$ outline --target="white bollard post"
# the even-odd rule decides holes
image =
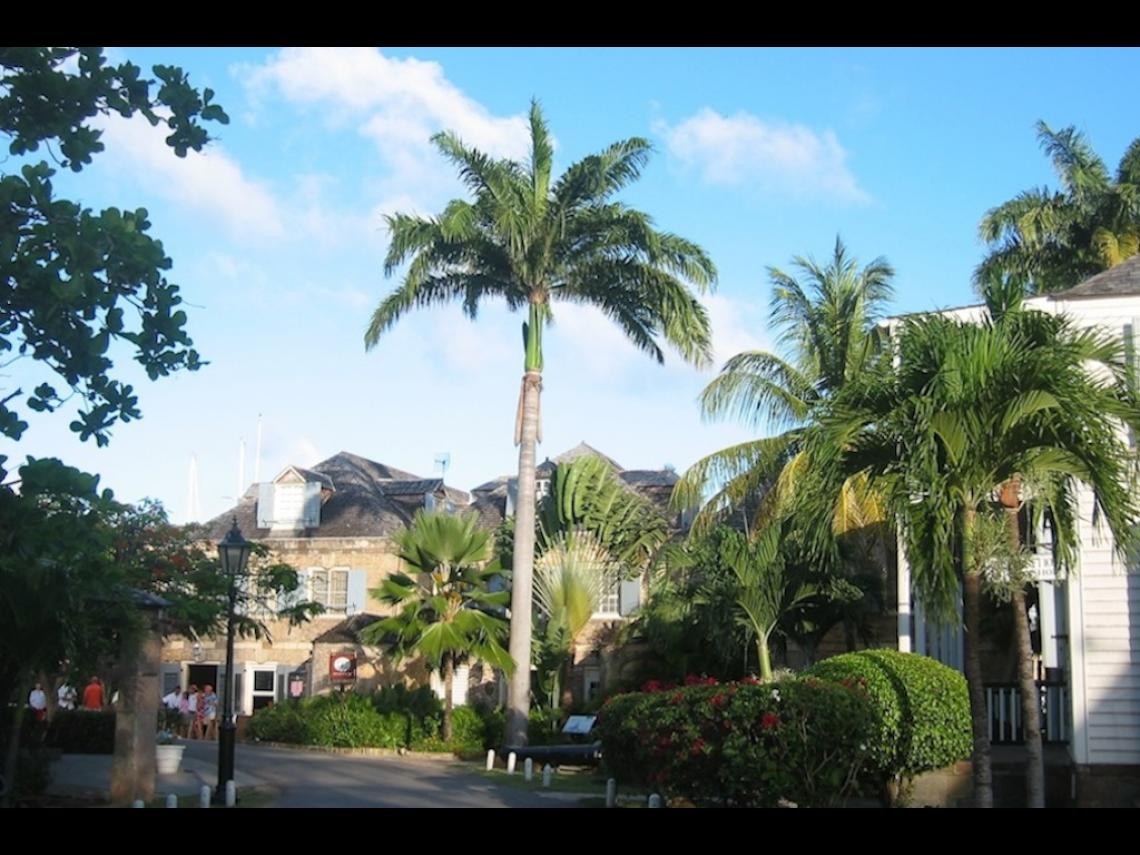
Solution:
[[[203,785],[200,790],[199,795],[199,808],[209,808],[211,801],[211,788],[207,785]]]
[[[543,769],[543,788],[549,788],[551,785],[553,773],[553,768],[548,764],[546,764]]]
[[[658,794],[651,794],[648,799],[648,808],[662,808],[662,797]]]
[[[495,752],[492,748],[487,752],[486,765],[486,771],[492,771],[494,767],[495,757]]]
[[[531,782],[533,779],[533,759],[528,757],[524,762],[524,777],[527,782]]]
[[[516,765],[516,753],[512,751],[508,754],[507,763],[507,773],[512,776],[515,773]]]
[[[178,798],[176,794],[171,793],[166,796],[165,804],[166,808],[178,808]]]
[[[617,788],[616,779],[612,778],[608,778],[606,786],[606,808],[614,808],[616,805],[616,798]]]
[[[133,801],[131,807],[134,808],[145,808],[145,803],[142,799]]]
[[[236,803],[236,783],[231,779],[226,782],[225,789],[225,805],[227,808],[234,807]]]

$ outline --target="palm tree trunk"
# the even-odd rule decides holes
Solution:
[[[1027,806],[1031,808],[1045,808],[1044,767],[1040,717],[1039,694],[1033,669],[1033,658],[1025,599],[1024,588],[1021,584],[1014,584],[1011,603],[1015,625],[1015,635],[1018,654],[1018,666],[1026,760],[1025,770],[1027,793]]]
[[[1023,581],[1019,578],[1012,580],[1011,605],[1014,623],[1018,678],[1020,688],[1024,743],[1026,752],[1025,766],[1027,806],[1031,808],[1044,808],[1044,773],[1039,698],[1033,666],[1033,658]],[[1006,517],[1011,548],[1020,551],[1021,543],[1018,509],[1020,505],[1020,481],[1015,478],[1003,485],[1002,499],[1006,507]]]
[[[974,783],[974,806],[988,808],[993,807],[992,767],[987,714],[980,657],[981,576],[973,566],[973,545],[975,510],[968,506],[964,513],[962,538],[963,602],[965,630],[965,669],[970,701],[973,742],[972,760]]]
[[[453,692],[454,670],[452,654],[445,654],[443,658],[444,686],[445,696],[443,714],[443,739],[445,743],[451,743],[453,734]]]
[[[973,740],[973,750],[972,757],[975,793],[974,801],[975,807],[993,807],[993,797],[991,757],[987,715],[981,669],[979,644],[980,634],[981,579],[979,574],[968,572],[964,575],[965,649],[965,668],[970,700]]]
[[[520,448],[513,553],[513,569],[509,653],[514,662],[514,670],[511,676],[506,721],[505,745],[510,746],[526,746],[530,700],[533,576],[535,540],[536,489],[535,483],[536,445],[539,438],[539,412],[542,364],[540,331],[543,319],[540,305],[531,303],[529,323],[524,326],[527,353],[521,393],[520,417],[516,426],[516,441]]]
[[[772,678],[772,670],[770,662],[770,655],[767,637],[761,634],[757,634],[757,639],[756,643],[762,682],[769,682]]]

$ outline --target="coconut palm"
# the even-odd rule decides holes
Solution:
[[[430,668],[441,670],[445,689],[443,739],[452,739],[452,691],[455,666],[469,655],[511,673],[514,664],[500,642],[506,631],[506,621],[498,614],[508,601],[507,591],[491,592],[490,581],[502,571],[495,563],[487,564],[491,556],[490,533],[477,528],[477,518],[474,514],[454,515],[442,512],[417,511],[410,526],[393,536],[401,558],[411,573],[392,574],[371,595],[399,610],[394,615],[365,627],[360,636],[368,644],[391,644],[397,660],[409,655],[422,655]]]
[[[1062,189],[1036,188],[1024,192],[985,213],[979,233],[990,249],[975,275],[980,285],[995,274],[1011,274],[1026,277],[1034,294],[1064,290],[1103,270],[1110,268],[1140,251],[1140,138],[1133,140],[1124,153],[1113,177],[1102,159],[1093,150],[1085,136],[1073,126],[1054,131],[1041,120],[1036,126],[1039,143],[1052,162]]]
[[[878,347],[877,324],[892,293],[893,268],[881,257],[861,268],[837,236],[832,257],[824,267],[800,256],[792,261],[803,276],[800,280],[776,268],[768,268],[772,286],[771,325],[779,331],[778,343],[788,358],[764,351],[748,351],[732,356],[702,393],[700,402],[705,419],[735,417],[756,428],[783,429],[781,433],[728,447],[703,458],[688,469],[675,488],[673,500],[678,507],[697,506],[710,488],[716,488],[693,523],[698,531],[734,512],[744,511],[747,523],[759,528],[788,497],[809,468],[801,452],[804,430],[821,404],[861,372]],[[841,491],[833,519],[838,532],[879,522],[883,517],[873,497],[856,481]],[[763,492],[766,498],[758,504],[747,504]]]
[[[1072,566],[1077,536],[1077,486],[1091,487],[1098,516],[1108,522],[1119,548],[1126,549],[1139,508],[1129,488],[1134,463],[1118,427],[1140,423],[1140,410],[1126,375],[1122,345],[1098,331],[1078,329],[1066,318],[1019,307],[1016,287],[990,290],[985,315],[978,324],[939,315],[904,320],[892,349],[832,400],[808,443],[814,466],[835,484],[862,474],[886,497],[899,521],[914,588],[932,614],[957,621],[957,601],[962,598],[966,633],[966,672],[973,716],[975,789],[978,805],[993,804],[988,735],[978,647],[981,584],[991,557],[980,545],[979,520],[999,507],[996,498],[1011,481],[1033,484],[1037,507],[1051,518],[1058,567]]]
[[[616,194],[638,178],[649,157],[650,144],[642,138],[625,139],[571,165],[557,180],[552,180],[553,143],[538,103],[532,103],[529,117],[531,148],[527,164],[495,158],[467,146],[453,132],[434,135],[435,146],[457,169],[472,198],[452,200],[436,218],[399,214],[386,218],[391,237],[385,265],[386,276],[408,261],[402,284],[376,307],[364,339],[370,349],[401,316],[413,309],[458,301],[472,319],[485,299],[500,298],[513,310],[526,309],[527,319],[523,324],[524,370],[515,427],[515,443],[520,447],[513,575],[510,653],[518,665],[510,686],[506,739],[512,745],[525,744],[528,709],[535,500],[535,445],[541,440],[539,406],[543,362],[542,329],[553,318],[552,303],[563,300],[595,306],[619,325],[635,346],[662,362],[661,338],[698,366],[709,361],[711,348],[708,315],[686,283],[703,289],[715,282],[715,266],[699,246],[674,234],[656,230],[649,216],[614,199]]]

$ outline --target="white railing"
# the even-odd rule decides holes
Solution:
[[[1020,688],[1014,684],[986,684],[985,689],[987,719],[991,744],[1018,744],[1024,741]],[[1037,685],[1040,698],[1040,708],[1042,737],[1045,742],[1064,743],[1069,742],[1067,686],[1063,683],[1038,681]]]

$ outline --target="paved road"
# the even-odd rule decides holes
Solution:
[[[273,806],[280,807],[574,807],[579,797],[562,794],[537,794],[496,785],[477,775],[471,774],[446,761],[403,757],[359,757],[245,744],[239,743],[236,750],[236,769],[278,790],[281,794]],[[215,761],[217,754],[216,743],[188,742],[185,756],[204,761]]]

